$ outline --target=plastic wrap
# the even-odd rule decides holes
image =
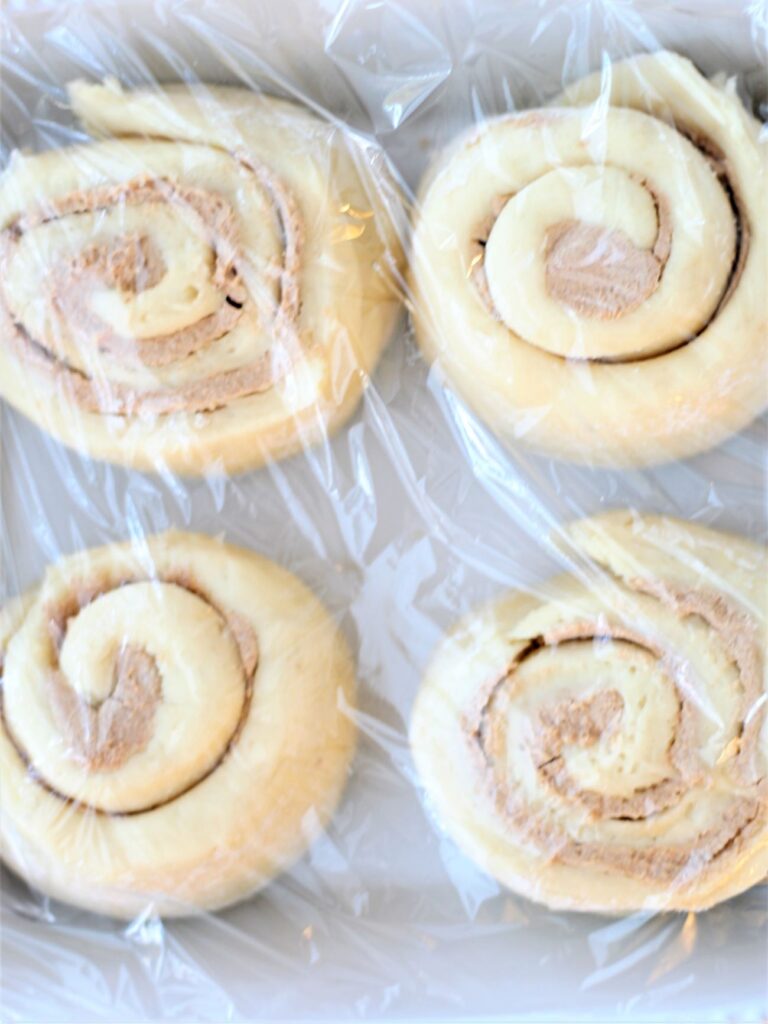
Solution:
[[[732,630],[746,642],[767,604],[755,550],[713,536],[704,555],[674,521],[737,534],[752,544],[766,541],[765,420],[759,417],[766,384],[765,189],[719,206],[742,217],[741,228],[718,236],[718,213],[683,216],[700,191],[695,167],[685,164],[671,219],[714,245],[719,270],[684,269],[682,298],[670,304],[693,353],[702,336],[684,318],[693,303],[728,309],[729,275],[750,234],[750,303],[720,364],[694,363],[693,396],[680,414],[665,376],[632,378],[607,411],[599,395],[573,412],[540,399],[547,383],[534,376],[515,419],[494,392],[483,339],[521,311],[536,316],[534,287],[503,276],[521,255],[515,231],[497,235],[495,254],[481,253],[495,310],[478,305],[495,326],[477,328],[477,360],[454,364],[441,343],[461,329],[461,283],[436,301],[426,299],[418,232],[431,184],[468,137],[480,138],[498,115],[548,108],[572,84],[598,71],[596,100],[578,131],[600,153],[623,60],[662,49],[685,56],[761,122],[765,120],[767,14],[762,4],[601,2],[479,3],[46,3],[6,3],[1,18],[3,158],[89,142],[73,111],[68,82],[111,80],[158,98],[171,82],[204,90],[222,152],[231,123],[214,84],[291,99],[319,119],[314,170],[334,167],[341,146],[359,176],[356,195],[333,195],[333,243],[352,250],[316,261],[337,274],[338,309],[303,298],[311,333],[346,324],[329,373],[333,386],[300,420],[289,444],[266,428],[222,448],[136,448],[117,456],[43,403],[34,407],[21,377],[10,399],[43,426],[2,404],[2,603],[14,610],[51,565],[75,566],[82,610],[89,568],[63,560],[87,549],[128,542],[133,573],[160,574],[164,556],[149,536],[169,530],[207,534],[265,557],[294,576],[262,576],[249,592],[264,617],[261,655],[270,670],[270,631],[289,636],[285,692],[270,722],[288,724],[265,775],[253,767],[253,792],[290,764],[302,778],[284,783],[271,812],[285,827],[280,856],[243,888],[261,891],[220,911],[204,911],[177,897],[171,906],[150,895],[103,917],[73,904],[107,906],[91,872],[109,850],[89,813],[63,800],[57,842],[82,849],[82,870],[43,894],[20,876],[35,876],[33,861],[5,846],[1,898],[0,1004],[6,1021],[339,1019],[764,1020],[768,1011],[768,890],[754,876],[690,909],[673,876],[667,901],[635,894],[608,914],[586,881],[561,893],[525,885],[544,871],[506,872],[449,819],[448,779],[461,753],[435,772],[410,750],[411,713],[426,672],[461,683],[461,659],[443,646],[445,635],[463,620],[492,675],[495,637],[473,632],[476,615],[514,590],[544,605],[558,599],[556,575],[576,579],[601,622],[620,612],[621,581],[651,587],[658,550],[709,589],[751,613]],[[665,135],[626,156],[633,184],[602,185],[584,209],[610,209],[611,228],[641,231],[621,218],[636,198],[628,193],[661,156],[693,144],[690,123],[684,141]],[[570,523],[611,510],[654,550],[597,552]],[[216,715],[191,717],[191,740],[168,733],[172,762],[157,773],[172,788],[189,743],[212,743],[226,697],[216,691]],[[206,821],[169,826],[166,843],[200,842],[231,813],[238,793],[226,783]],[[738,757],[749,736],[764,759],[766,728],[755,729],[765,698],[743,688],[740,729],[722,758]],[[4,839],[20,824],[11,818],[40,780],[33,770],[0,780]],[[73,638],[64,671],[84,672],[114,621],[102,618]],[[225,656],[201,628],[184,637],[206,682],[224,686],[210,660]],[[338,756],[329,774],[301,754],[330,729]],[[696,607],[691,638],[678,640],[692,662],[715,613]],[[355,260],[368,243],[377,299],[366,308]],[[165,581],[184,591],[199,557],[186,546]],[[56,194],[55,172],[20,177],[31,198]],[[224,868],[212,873],[211,905],[236,899]],[[742,648],[714,667],[713,688],[752,656]],[[233,584],[227,567],[215,562],[205,585],[208,597]],[[249,664],[248,639],[225,608],[237,655]],[[640,389],[650,380],[671,392],[662,407]],[[450,210],[457,218],[477,196],[471,182]],[[640,354],[665,343],[643,322]],[[308,589],[331,615],[302,632],[303,615],[320,615]],[[232,830],[235,846],[249,828],[263,837],[263,819]],[[131,146],[131,121],[118,108],[118,133]],[[283,586],[296,586],[294,602],[269,604]],[[133,630],[130,607],[119,612],[117,635]],[[357,695],[347,681],[346,645],[356,665]],[[675,283],[671,254],[656,250],[662,270]],[[412,736],[438,734],[424,712]],[[526,138],[526,160],[553,144]],[[444,250],[450,255],[466,241],[454,227]],[[553,645],[574,639],[546,623]],[[41,740],[49,767],[63,754]],[[496,232],[508,205],[488,210]],[[25,704],[17,681],[4,699]],[[557,725],[562,743],[578,712]],[[152,636],[168,630],[159,606]],[[592,645],[604,676],[612,664]],[[124,565],[111,584],[132,582]],[[644,429],[620,434],[633,416]],[[11,362],[0,361],[7,393]],[[71,611],[52,618],[67,630]],[[348,767],[353,724],[358,746]],[[635,607],[635,628],[650,628]],[[713,799],[703,780],[700,804]]]

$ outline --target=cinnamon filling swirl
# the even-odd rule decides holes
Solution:
[[[655,239],[648,249],[637,245],[625,231],[569,217],[547,227],[542,240],[543,273],[547,295],[561,306],[586,320],[616,321],[640,309],[659,289],[675,241],[669,197],[647,179],[636,182],[646,192],[655,209],[656,223]],[[750,241],[749,221],[733,180],[727,157],[713,142],[695,131],[681,128],[679,133],[694,146],[713,173],[731,212],[734,238],[732,254],[717,300],[696,328],[675,339],[667,341],[652,352],[630,352],[610,355],[551,352],[561,358],[593,362],[628,363],[663,356],[691,343],[704,332],[721,312],[735,291],[747,260]],[[486,266],[486,250],[497,222],[510,201],[526,193],[522,191],[497,196],[491,205],[491,211],[474,232],[469,249],[469,275],[485,308],[498,321],[505,322],[505,316],[494,300]],[[520,338],[535,347],[541,346],[537,339],[520,334]],[[541,127],[546,130],[546,115],[541,115]]]
[[[701,590],[686,591],[669,584],[632,580],[629,589],[654,596],[682,619],[694,617],[714,632],[736,668],[740,687],[738,725],[734,736],[717,760],[737,789],[717,821],[700,830],[690,842],[666,842],[661,836],[640,838],[636,828],[679,809],[690,793],[708,786],[709,768],[701,759],[697,747],[697,720],[700,699],[682,659],[638,630],[586,621],[564,625],[532,639],[513,661],[505,675],[490,684],[466,719],[466,731],[488,796],[509,827],[551,861],[603,868],[639,879],[670,883],[686,874],[698,875],[729,855],[734,857],[765,819],[768,784],[757,768],[759,738],[766,712],[760,701],[762,654],[751,619],[720,595]],[[624,667],[634,673],[636,659],[662,672],[675,697],[676,711],[670,724],[666,775],[627,794],[587,787],[572,774],[568,763],[573,754],[600,745],[622,744],[622,733],[634,729],[619,689],[600,689],[582,696],[567,695],[546,701],[531,714],[527,749],[510,749],[509,718],[521,685],[518,680],[522,668],[565,647],[588,645],[593,648],[598,662],[601,645],[623,659]],[[528,801],[519,775],[530,769],[557,801],[554,813]],[[582,821],[593,827],[611,825],[610,842],[579,838]],[[562,814],[572,817],[571,826],[562,822]],[[526,759],[529,769],[521,767],[517,757]],[[626,827],[626,841],[621,840],[621,827]]]
[[[115,416],[162,416],[180,412],[210,412],[240,398],[267,391],[286,375],[301,349],[297,326],[304,233],[299,211],[287,187],[263,165],[239,159],[237,166],[267,198],[273,212],[280,255],[255,268],[245,261],[236,214],[227,200],[213,191],[146,174],[123,183],[78,190],[45,203],[15,220],[0,235],[0,265],[7,275],[22,251],[24,260],[46,259],[46,245],[55,253],[53,265],[48,267],[42,293],[47,313],[34,321],[46,328],[34,333],[9,292],[0,283],[0,317],[5,325],[4,335],[23,362],[59,385],[86,412]],[[199,305],[203,313],[180,328],[152,333],[153,311],[131,318],[125,311],[125,302],[150,295],[171,272],[184,273],[184,267],[170,265],[184,255],[165,252],[153,220],[165,210],[182,223],[187,234],[209,248],[206,288],[217,297],[201,305],[201,283],[190,282],[176,303],[188,300],[192,317]],[[213,345],[223,345],[240,324],[267,337],[268,347],[258,358],[202,379],[173,379],[173,371]],[[107,237],[73,250],[66,238],[86,216],[95,217],[90,229],[98,236],[102,219],[113,218]],[[132,210],[144,219],[144,228],[123,230],[119,226]],[[153,387],[151,371],[166,371],[167,382]],[[34,234],[52,227],[61,230],[64,241],[56,234]],[[141,384],[130,382],[138,374]]]
[[[123,641],[112,651],[111,684],[108,692],[100,698],[90,698],[72,687],[60,663],[60,656],[71,623],[83,611],[106,595],[143,583],[156,587],[177,587],[203,601],[220,620],[222,627],[234,642],[238,653],[243,679],[241,708],[233,728],[214,761],[200,774],[158,803],[126,811],[113,811],[72,797],[63,792],[37,769],[33,758],[13,734],[3,710],[2,691],[3,662],[0,657],[0,722],[32,777],[51,794],[79,810],[114,816],[145,813],[168,803],[193,789],[212,774],[233,749],[249,712],[259,655],[258,640],[252,627],[241,614],[220,607],[190,573],[182,570],[156,577],[129,576],[118,579],[98,579],[79,582],[63,600],[47,608],[48,634],[51,666],[47,678],[47,693],[51,712],[57,731],[66,747],[67,757],[90,773],[109,773],[117,771],[146,748],[153,735],[155,718],[163,703],[163,677],[156,658],[148,651],[128,640]]]

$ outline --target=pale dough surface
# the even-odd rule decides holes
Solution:
[[[467,616],[440,644],[427,671],[412,715],[411,742],[418,773],[438,822],[473,860],[510,889],[550,907],[615,913],[646,909],[703,910],[763,880],[768,872],[768,740],[765,663],[768,568],[765,549],[742,538],[671,519],[618,511],[572,524],[562,545],[573,558],[574,574],[554,578],[537,594],[513,593]]]
[[[767,146],[758,122],[746,112],[732,86],[706,81],[688,60],[663,51],[614,63],[605,82],[597,73],[569,88],[550,108],[493,118],[457,139],[426,173],[416,210],[411,262],[412,311],[418,341],[425,354],[503,440],[568,460],[599,465],[657,464],[707,449],[748,424],[768,403],[766,352],[768,340]]]
[[[195,475],[209,470],[240,471],[289,454],[328,435],[351,414],[392,330],[399,306],[393,285],[401,270],[400,201],[381,156],[293,103],[237,89],[211,86],[128,92],[114,82],[98,85],[75,82],[69,89],[73,111],[97,141],[32,155],[15,153],[0,181],[4,310],[0,327],[0,393],[24,413],[63,442],[96,457],[149,469],[163,468]],[[274,380],[247,381],[244,374],[261,360]],[[95,389],[99,407],[81,401],[77,388]],[[121,385],[129,398],[115,412],[113,388]],[[36,348],[19,353],[17,326]],[[142,401],[159,391],[163,409]],[[141,182],[150,184],[139,201],[135,194]],[[40,356],[40,341],[48,354],[41,370]],[[148,357],[136,356],[141,342]],[[223,273],[231,264],[237,277]]]
[[[3,708],[0,765],[3,780],[0,837],[3,861],[45,893],[95,911],[128,918],[150,907],[167,916],[217,908],[251,894],[300,856],[328,822],[344,787],[354,747],[354,670],[348,647],[323,606],[296,577],[263,557],[201,535],[175,532],[76,554],[51,567],[37,590],[9,604],[0,614]],[[100,743],[107,766],[87,763],[72,736],[78,722],[57,717],[52,686],[61,676],[68,695],[97,708],[107,703],[115,683],[115,664],[127,644],[142,651],[156,668],[159,695],[150,709],[123,704],[116,712],[123,733]],[[66,624],[58,651],[51,625],[58,618]],[[147,725],[137,742],[138,717],[146,712]]]

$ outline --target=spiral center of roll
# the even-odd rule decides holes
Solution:
[[[520,660],[488,704],[487,747],[498,770],[515,763],[520,750],[528,748],[536,770],[546,784],[564,796],[607,814],[639,815],[647,811],[649,792],[678,774],[675,732],[669,729],[679,721],[680,709],[674,686],[655,653],[626,640],[613,637],[567,635],[535,650]]]
[[[616,167],[577,167],[552,169],[507,199],[490,226],[483,254],[483,270],[490,300],[501,319],[517,334],[554,354],[585,359],[625,358],[637,355],[637,339],[598,328],[623,319],[644,305],[658,288],[670,251],[670,223],[665,204],[649,185]]]
[[[486,690],[471,735],[482,760],[484,779],[497,811],[512,828],[550,856],[569,864],[590,863],[646,880],[671,881],[698,872],[729,851],[736,851],[765,816],[766,780],[757,756],[766,713],[761,703],[762,658],[755,627],[747,615],[715,592],[681,589],[670,583],[639,578],[615,584],[616,619],[573,619],[542,609],[538,620],[547,626],[519,649],[506,673]],[[711,674],[729,679],[738,692],[718,706],[708,704],[708,687]],[[647,629],[622,624],[625,617]]]
[[[25,214],[0,233],[0,323],[26,365],[64,387],[68,397],[89,412],[122,416],[156,416],[215,410],[236,399],[266,392],[285,376],[301,348],[295,325],[299,310],[299,279],[304,223],[289,191],[266,167],[198,146],[136,142],[132,148],[156,160],[161,153],[170,168],[166,176],[146,172],[116,184],[104,184],[100,167],[93,185],[55,197]],[[88,167],[82,177],[94,175]]]
[[[137,813],[170,801],[205,779],[235,742],[250,701],[258,654],[256,636],[246,619],[218,607],[182,570],[176,575],[154,580],[88,580],[46,608],[40,628],[40,657],[36,664],[15,664],[11,651],[5,674],[4,711],[8,728],[41,780],[57,780],[49,787],[63,797],[107,814]]]
[[[112,242],[88,246],[73,258],[67,270],[75,278],[92,275],[107,285],[135,295],[156,286],[168,270],[161,253],[151,238],[142,234],[121,235]]]
[[[589,120],[581,110],[555,115],[547,129],[553,133],[551,168],[536,175],[537,160],[519,161],[531,170],[509,175],[509,192],[487,193],[485,219],[474,227],[467,269],[486,308],[518,339],[550,355],[579,362],[626,363],[662,356],[690,343],[703,333],[729,297],[745,247],[746,232],[723,166],[715,166],[707,153],[670,127],[635,111],[610,112],[598,145]],[[515,139],[526,133],[525,121],[512,119],[509,125]],[[495,189],[504,184],[505,173],[494,173]]]
[[[123,644],[113,660],[112,683],[108,697],[94,704],[85,699],[70,686],[62,672],[53,673],[50,682],[51,705],[55,720],[71,751],[72,756],[90,771],[112,771],[122,766],[130,757],[144,749],[151,738],[156,709],[161,699],[162,684],[155,659],[145,651],[129,644]]]
[[[540,717],[542,729],[541,748],[546,757],[557,757],[566,745],[592,746],[617,725],[626,704],[618,690],[606,690],[580,700],[569,699],[544,708]]]
[[[585,317],[612,320],[625,315],[638,307],[652,295],[659,283],[664,264],[655,251],[638,248],[624,232],[577,221],[565,221],[551,227],[547,232],[545,264],[546,286],[549,294],[563,305]]]

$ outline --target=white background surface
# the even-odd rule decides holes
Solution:
[[[166,925],[150,919],[125,928],[40,899],[5,873],[2,888],[2,1011],[7,1021],[244,1020],[293,1017],[403,1017],[542,1020],[763,1021],[768,1011],[766,886],[697,918],[639,915],[623,920],[551,913],[504,892],[476,870],[433,826],[415,785],[405,737],[409,712],[423,666],[442,630],[467,609],[506,586],[534,586],[557,566],[546,536],[560,521],[623,503],[765,538],[764,423],[696,460],[641,472],[594,472],[503,450],[424,368],[404,328],[394,340],[357,415],[331,445],[267,470],[228,480],[181,481],[119,470],[72,455],[5,408],[2,412],[2,585],[9,595],[31,584],[60,553],[173,525],[216,533],[270,555],[307,581],[335,612],[359,655],[363,741],[351,784],[330,832],[296,868],[258,897],[223,914]],[[431,151],[477,117],[547,101],[561,86],[611,58],[666,45],[693,57],[704,71],[744,72],[759,94],[768,16],[762,4],[708,3],[357,2],[7,4],[3,16],[3,145],[45,148],[73,139],[61,86],[72,77],[114,74],[129,85],[175,80],[233,81],[304,98],[379,139],[412,190]]]

